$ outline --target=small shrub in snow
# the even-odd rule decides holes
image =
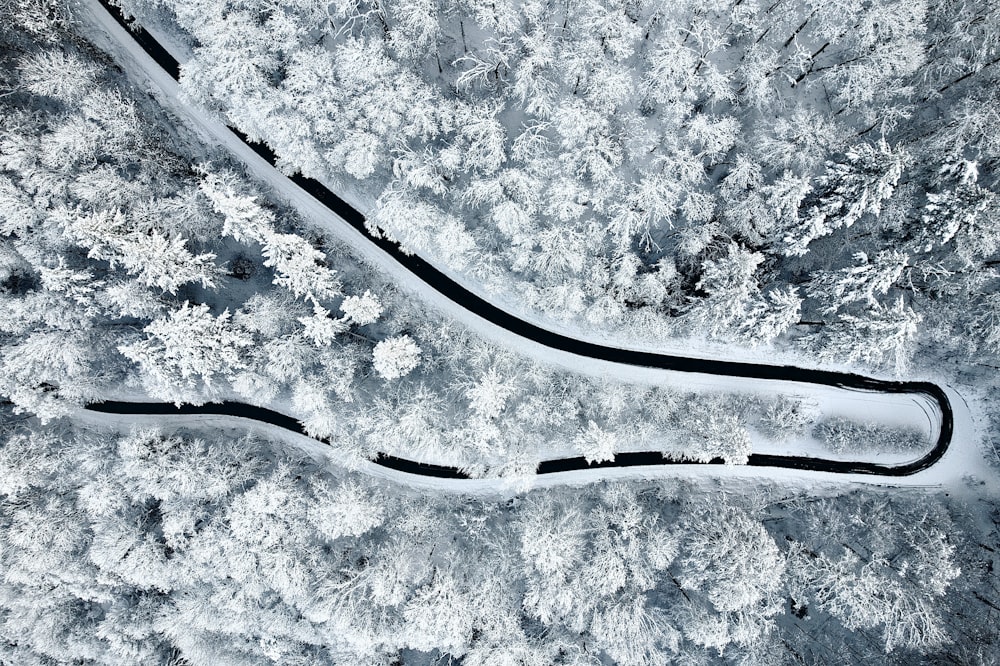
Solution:
[[[834,418],[819,424],[813,429],[813,435],[835,453],[860,453],[864,452],[883,453],[901,453],[919,450],[927,445],[926,438],[916,430],[904,428],[894,428],[873,424],[858,424],[842,418]]]

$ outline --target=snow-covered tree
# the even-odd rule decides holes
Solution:
[[[387,6],[391,10],[388,36],[393,47],[403,58],[420,58],[435,50],[442,33],[439,23],[439,8],[436,0],[398,0]]]
[[[671,447],[663,453],[702,462],[708,462],[716,458],[722,458],[726,464],[740,465],[746,463],[751,452],[752,443],[745,426],[736,415],[726,408],[725,400],[711,399],[693,413],[686,415],[681,424],[684,430],[684,435],[676,448]]]
[[[905,253],[894,250],[879,252],[872,260],[866,253],[861,252],[855,253],[854,258],[858,265],[833,272],[821,272],[814,276],[809,285],[808,292],[810,297],[820,299],[825,305],[823,312],[828,315],[859,301],[871,306],[878,304],[876,296],[885,294],[899,281],[910,259]]]
[[[258,203],[256,197],[242,193],[235,174],[228,172],[217,173],[202,165],[197,170],[204,175],[199,181],[199,189],[210,201],[215,211],[222,215],[224,219],[223,234],[231,236],[239,242],[261,242],[267,232],[272,229],[274,222],[274,215]]]
[[[818,414],[818,405],[806,402],[801,399],[795,399],[784,397],[779,398],[768,404],[761,417],[761,427],[765,434],[779,441],[803,434],[809,425],[814,422]]]
[[[269,232],[262,239],[263,248],[262,252],[265,258],[264,265],[275,268],[274,283],[287,289],[297,297],[304,297],[315,302],[337,296],[341,293],[341,286],[336,276],[336,272],[325,265],[326,257],[324,253],[314,247],[305,239],[298,235]]]
[[[764,297],[754,299],[745,318],[738,328],[739,336],[753,345],[771,342],[800,321],[802,299],[795,287],[790,285],[783,288],[769,290]]]
[[[836,559],[823,553],[805,563],[805,577],[820,606],[852,630],[882,627],[885,652],[897,649],[926,649],[940,646],[950,641],[949,632],[937,609],[937,600],[948,588],[960,572],[952,563],[953,550],[939,533],[934,540],[946,547],[937,549],[938,557],[934,562],[935,572],[928,577],[912,580],[908,570],[909,558],[894,563],[878,556],[866,562],[849,549]]]
[[[38,267],[42,285],[48,291],[63,293],[80,305],[87,305],[93,301],[95,289],[99,288],[103,285],[101,281],[95,280],[93,274],[88,270],[79,271],[67,267],[65,257],[60,256],[56,267]]]
[[[607,228],[621,248],[629,248],[637,236],[641,245],[648,250],[652,247],[651,231],[664,226],[672,226],[672,222],[679,206],[681,193],[680,184],[663,175],[645,177],[638,183],[633,185],[622,203],[615,206],[615,211]]]
[[[651,666],[668,662],[672,654],[678,652],[681,635],[677,630],[670,625],[661,609],[647,606],[648,602],[640,596],[633,599],[614,603],[595,613],[590,630],[600,646],[616,663],[625,666]]]
[[[497,171],[506,160],[506,132],[503,126],[496,118],[501,108],[495,106],[480,105],[472,107],[459,107],[457,114],[461,137],[465,147],[463,160],[466,168],[472,171],[489,174]]]
[[[356,537],[378,527],[384,521],[386,508],[381,497],[366,490],[356,483],[347,482],[333,487],[324,482],[317,482],[314,486],[314,500],[310,503],[307,513],[309,520],[324,537],[331,540],[343,537]]]
[[[726,625],[733,620],[739,625],[739,615],[747,614],[755,625],[751,634],[743,637],[743,643],[775,629],[773,617],[781,610],[782,597],[779,593],[786,564],[785,557],[762,525],[745,511],[727,503],[691,515],[692,522],[686,526],[686,537],[681,546],[681,567],[676,577],[682,588],[700,592],[721,616],[711,619],[720,623],[726,638],[711,646],[720,648],[736,637]],[[713,641],[695,638],[696,642],[710,645]],[[697,620],[698,612],[691,618]],[[703,622],[695,623],[704,628]]]
[[[199,282],[206,288],[215,284],[219,271],[214,262],[216,255],[212,253],[192,254],[188,248],[188,240],[178,236],[170,237],[157,229],[141,230],[133,219],[121,210],[97,210],[71,219],[68,226],[73,237],[89,249],[89,257],[107,260],[113,268],[121,266],[147,286],[152,286],[169,293],[175,293],[179,287],[192,282]]]
[[[419,365],[421,350],[413,340],[407,335],[402,335],[383,340],[376,344],[372,353],[373,364],[377,373],[386,380],[394,380],[406,375]]]
[[[439,649],[460,657],[471,642],[475,619],[472,592],[461,588],[452,575],[439,569],[435,573],[432,581],[418,590],[403,609],[403,637],[409,647],[424,651]]]
[[[516,383],[510,379],[503,376],[497,368],[489,368],[466,392],[470,408],[485,419],[497,419],[504,410],[508,401],[517,391]]]
[[[178,237],[169,239],[155,230],[147,234],[131,234],[120,242],[120,257],[107,257],[113,266],[120,264],[147,286],[155,287],[165,292],[173,294],[182,286],[197,281],[204,289],[215,286],[219,271],[213,260],[217,257],[213,252],[194,255],[187,249],[188,240]]]
[[[368,289],[360,296],[349,296],[345,297],[341,304],[340,309],[350,321],[352,323],[359,326],[367,325],[375,322],[382,313],[383,307],[378,297],[372,294]]]
[[[86,331],[40,329],[34,331],[13,343],[8,343],[0,360],[0,391],[14,403],[19,411],[28,411],[44,421],[61,417],[73,411],[73,407],[93,398],[96,386],[93,370],[96,354],[110,352],[99,341]]]
[[[521,511],[518,528],[520,537],[520,551],[526,566],[547,577],[565,576],[578,564],[583,554],[584,540],[584,527],[580,513],[572,508],[558,505],[548,498],[541,498],[530,503]]]
[[[902,295],[890,304],[877,304],[860,315],[841,314],[836,321],[825,326],[823,330],[808,337],[805,341],[817,347],[821,357],[830,360],[845,360],[849,362],[863,362],[878,366],[888,366],[898,374],[905,373],[914,350],[918,332],[918,325],[923,317],[905,304]]]
[[[742,323],[750,310],[760,300],[758,282],[755,276],[757,268],[765,259],[761,253],[749,251],[731,242],[727,255],[719,259],[710,259],[704,262],[701,277],[696,287],[706,294],[706,298],[697,301],[691,315],[700,330],[712,335],[719,335]]]
[[[921,217],[925,227],[922,234],[927,243],[923,250],[928,251],[936,245],[944,245],[955,239],[959,256],[969,262],[994,254],[998,248],[997,231],[1000,226],[1000,217],[996,213],[996,194],[978,185],[979,167],[975,162],[964,161],[943,166],[939,172],[947,185],[936,192],[927,192],[927,201]]]
[[[313,304],[313,315],[297,319],[304,327],[303,334],[318,346],[329,346],[338,335],[348,329],[347,323],[340,319],[333,318],[328,310],[317,304]]]
[[[995,354],[1000,353],[1000,292],[994,292],[985,295],[975,313],[966,325],[969,330],[978,342],[989,352]]]
[[[53,49],[29,55],[21,60],[18,67],[21,82],[32,94],[50,96],[65,103],[70,104],[77,102],[93,88],[96,82],[97,68],[84,60],[76,53]]]
[[[851,226],[865,215],[870,214],[877,217],[881,211],[882,203],[892,195],[906,166],[911,162],[911,157],[904,149],[891,147],[882,139],[874,145],[863,142],[845,153],[846,162],[828,162],[826,173],[819,180],[819,204],[806,210],[804,221],[789,232],[785,239],[785,253],[792,256],[805,254],[811,242],[840,228]]]
[[[214,317],[206,304],[195,305],[185,302],[182,306],[165,317],[156,320],[145,327],[146,339],[120,346],[121,353],[141,366],[144,381],[153,396],[178,402],[187,401],[201,402],[205,400],[197,390],[202,386],[209,391],[218,387],[218,381],[244,366],[242,351],[253,342],[247,335],[232,326],[229,310]]]
[[[591,419],[586,427],[581,429],[574,439],[574,447],[583,454],[588,463],[596,463],[613,460],[619,443],[619,436],[613,431],[604,430],[595,422]]]

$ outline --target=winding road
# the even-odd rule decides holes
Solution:
[[[873,394],[901,394],[926,397],[936,408],[939,427],[933,448],[918,460],[896,465],[767,454],[751,454],[748,466],[896,477],[911,475],[926,469],[938,462],[950,446],[954,429],[953,410],[946,391],[932,382],[883,380],[856,374],[795,367],[680,356],[614,347],[578,339],[543,328],[503,310],[472,292],[420,257],[405,252],[395,243],[371,234],[366,227],[364,216],[318,181],[297,174],[288,177],[294,184],[359,232],[414,276],[462,308],[522,339],[575,356],[628,366],[751,380],[790,382],[818,385]],[[301,424],[292,417],[264,408],[241,403],[229,402],[199,406],[133,402],[104,402],[87,406],[90,411],[121,414],[213,414],[253,419],[305,434]],[[541,474],[605,467],[623,467],[693,463],[664,459],[659,452],[618,453],[614,461],[590,465],[581,457],[543,461],[537,471]],[[120,10],[104,0],[98,0],[104,9],[175,82],[180,76],[180,66],[176,59],[143,28],[125,19]],[[382,455],[373,462],[395,470],[438,478],[469,478],[458,469]],[[237,130],[230,127],[230,131],[274,168],[277,156],[265,145],[251,141]]]

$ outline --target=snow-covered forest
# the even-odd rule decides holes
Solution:
[[[633,337],[704,336],[754,345],[785,336],[821,359],[905,370],[917,349],[934,357],[995,355],[1000,349],[994,264],[998,226],[995,198],[999,12],[989,0],[805,2],[795,0],[514,2],[465,0],[249,3],[123,0],[126,9],[155,22],[192,46],[192,57],[181,70],[185,93],[276,150],[284,167],[325,179],[352,194],[378,227],[498,294],[550,318]]]
[[[191,154],[167,117],[123,87],[123,81],[84,44],[63,43],[53,51],[23,32],[8,51],[11,94],[0,100],[5,135],[0,174],[5,289],[0,324],[5,334],[0,386],[16,407],[46,420],[66,415],[87,402],[113,395],[146,396],[174,403],[234,399],[280,408],[303,421],[311,435],[333,439],[361,458],[383,452],[458,466],[474,475],[517,476],[530,472],[540,460],[574,452],[596,461],[611,459],[615,451],[651,449],[691,460],[745,462],[753,437],[778,442],[807,433],[818,417],[815,407],[794,396],[726,395],[574,375],[497,347],[426,311],[316,228],[305,228],[292,211],[269,207],[264,194],[221,154]]]
[[[49,427],[7,428],[0,453],[3,505],[0,533],[5,580],[0,597],[0,628],[5,660],[11,663],[340,664],[459,663],[470,665],[733,663],[915,663],[996,663],[998,589],[992,567],[1000,536],[981,508],[918,491],[860,490],[837,496],[828,488],[806,494],[777,485],[664,482],[536,491],[511,498],[426,494],[321,465],[282,444],[268,445],[235,431],[216,434],[138,430],[119,435]]]
[[[1000,211],[995,196],[1000,139],[1000,12],[987,0],[632,2],[130,0],[119,4],[184,54],[178,103],[223,120],[277,152],[279,169],[318,178],[364,213],[375,229],[526,320],[580,336],[660,351],[850,370],[885,378],[929,378],[946,386],[960,413],[948,473],[911,489],[777,471],[729,476],[755,453],[811,455],[838,461],[910,461],[931,449],[937,416],[912,406],[777,383],[701,382],[545,359],[452,318],[309,215],[180,115],[131,68],[102,51],[97,0],[0,0],[0,453],[0,663],[548,665],[998,663],[1000,420]],[[102,399],[198,405],[228,400],[266,407],[299,420],[310,438],[223,420],[165,416],[135,426],[82,409]],[[602,481],[582,475],[532,488],[540,462],[574,456],[599,464],[639,450],[694,464],[657,477]],[[456,468],[478,482],[473,493],[365,473],[380,454]]]

